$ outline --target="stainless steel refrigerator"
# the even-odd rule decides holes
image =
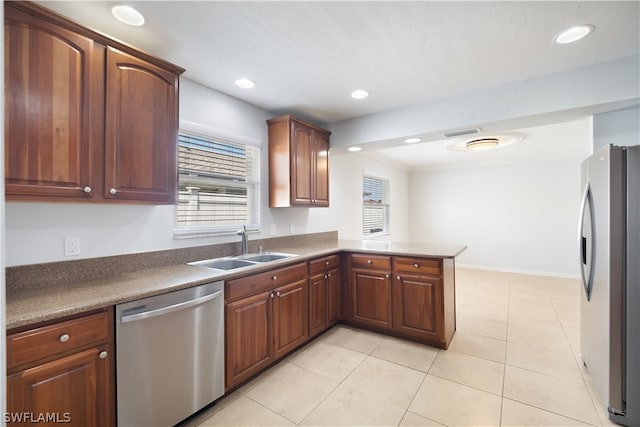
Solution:
[[[579,250],[582,287],[581,308],[581,347],[582,359],[592,378],[595,386],[605,404],[611,420],[627,426],[640,426],[640,151],[640,146],[630,147],[620,147],[609,145],[597,151],[582,163],[582,175],[583,195],[580,217]]]

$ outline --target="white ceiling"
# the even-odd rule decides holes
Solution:
[[[482,165],[489,165],[510,164],[535,161],[544,161],[564,159],[584,159],[591,153],[592,145],[592,127],[590,118],[577,120],[549,125],[524,128],[509,132],[487,133],[443,140],[439,140],[373,150],[365,153],[375,158],[396,163],[400,166],[412,171],[460,167],[470,167]],[[449,145],[482,137],[500,136],[513,135],[521,138],[520,142],[490,150],[478,151],[462,151],[450,150]]]
[[[40,1],[46,6],[83,24],[185,68],[185,77],[260,107],[275,114],[292,113],[324,125],[359,116],[540,76],[640,54],[640,1],[504,1],[415,1],[361,2],[331,1],[240,2],[196,1],[127,1],[145,15],[147,22],[143,27],[132,28],[118,22],[109,14],[113,1]],[[528,135],[522,143],[482,153],[453,152],[444,148],[444,140],[369,152],[414,169],[469,165],[560,157],[579,156],[590,139],[590,128],[585,121],[515,130]],[[574,24],[595,24],[595,33],[572,45],[557,45],[551,40],[558,33]],[[242,76],[256,81],[256,88],[249,90],[237,88],[233,82]],[[348,94],[358,87],[371,91],[371,97],[354,101]],[[573,131],[584,137],[584,128],[589,129],[586,141],[570,137]]]

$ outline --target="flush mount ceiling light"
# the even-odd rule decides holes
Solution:
[[[419,138],[409,138],[405,140],[405,143],[411,144],[420,142],[422,140]]]
[[[478,151],[495,149],[500,148],[519,142],[526,136],[522,133],[510,132],[498,135],[489,135],[472,139],[466,138],[461,138],[454,140],[447,144],[447,149],[455,151]]]
[[[143,15],[133,7],[125,5],[115,5],[111,10],[114,17],[119,21],[125,24],[132,26],[140,26],[144,25],[145,19]]]
[[[555,37],[554,41],[559,44],[565,44],[574,42],[579,40],[585,37],[594,31],[595,27],[592,25],[586,24],[572,27],[562,32]]]
[[[362,148],[361,147],[353,146],[354,147],[350,147],[349,146],[348,151],[353,152],[358,152],[362,150]]]
[[[495,148],[499,144],[499,140],[496,138],[481,138],[470,141],[466,143],[466,148],[470,150],[483,150]]]
[[[351,93],[351,97],[355,99],[363,99],[368,97],[369,96],[369,92],[365,90],[359,89],[357,90],[356,90]]]
[[[236,86],[241,87],[239,88],[249,89],[254,87],[255,86],[255,82],[249,79],[245,78],[242,78],[235,81]]]

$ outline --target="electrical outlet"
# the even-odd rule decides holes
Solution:
[[[64,256],[75,256],[80,255],[80,237],[66,237],[64,240]]]

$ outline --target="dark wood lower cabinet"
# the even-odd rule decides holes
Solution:
[[[274,293],[273,304],[274,347],[273,354],[274,359],[278,359],[305,342],[309,338],[308,325],[308,290],[306,280],[300,280],[300,281],[275,289]]]
[[[373,270],[360,269],[353,268],[351,275],[351,290],[353,321],[364,325],[368,325],[379,328],[392,329],[391,281],[389,272]]]
[[[309,262],[309,333],[312,337],[327,329],[341,319],[341,279],[339,266],[340,262],[338,254],[326,257],[316,259]]]
[[[111,310],[105,311],[11,333],[7,334],[7,411],[5,416],[8,425],[49,425],[60,424],[83,427],[115,426],[115,405],[113,337],[113,315]]]
[[[226,384],[230,385],[240,383],[270,364],[273,359],[271,300],[271,290],[226,305]]]
[[[439,320],[442,316],[442,280],[438,278],[433,278],[400,274],[395,276],[392,284],[393,310],[393,329],[403,334],[431,341],[437,340],[443,326]]]

